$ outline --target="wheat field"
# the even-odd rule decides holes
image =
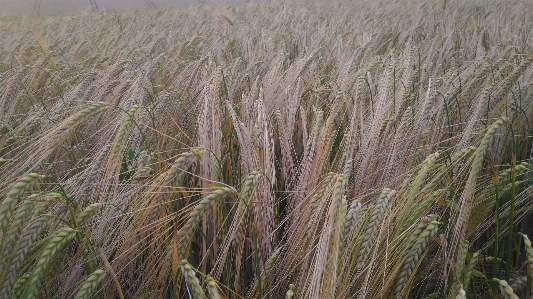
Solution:
[[[274,2],[223,7],[214,5],[121,14],[89,13],[55,16],[0,16],[0,298],[429,298],[530,298],[533,294],[533,249],[527,235],[533,235],[533,149],[533,2],[524,0],[421,1],[361,0],[349,2]]]

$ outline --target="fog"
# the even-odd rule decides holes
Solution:
[[[172,7],[185,8],[194,5],[199,5],[203,3],[207,3],[219,5],[241,4],[249,1],[243,0],[0,0],[0,15],[22,15],[41,14],[57,14],[76,13],[94,10],[110,12],[142,11]]]

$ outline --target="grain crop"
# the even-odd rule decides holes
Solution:
[[[61,15],[0,15],[0,299],[7,298],[428,298],[528,298],[533,295],[533,249],[528,237],[533,235],[533,2],[524,0],[414,1],[401,0],[309,1],[253,1],[238,5],[201,4],[189,8],[117,13],[92,11]]]

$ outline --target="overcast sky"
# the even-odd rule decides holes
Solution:
[[[0,15],[13,14],[33,14],[38,10],[40,14],[58,14],[79,12],[91,8],[91,2],[95,2],[99,10],[104,10],[108,12],[120,12],[136,10],[142,11],[151,9],[154,5],[158,10],[172,6],[183,8],[193,5],[198,5],[202,2],[207,3],[212,3],[220,5],[225,4],[245,3],[247,0],[0,0]]]

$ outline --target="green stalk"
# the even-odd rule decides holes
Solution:
[[[392,110],[395,115],[396,113],[396,69],[397,68],[393,67],[393,108]]]
[[[417,96],[416,100],[419,100],[420,96],[420,92],[421,78],[421,54],[419,50],[418,52],[418,80],[416,88],[417,88]],[[410,104],[408,105],[412,107],[412,103],[408,103]]]
[[[516,157],[513,151],[511,159],[511,179],[510,202],[510,207],[509,228],[507,244],[507,250],[506,273],[506,280],[509,280],[510,274],[510,270],[512,255],[513,230],[514,222],[515,205],[516,189],[516,169],[515,171]],[[513,137],[513,145],[514,143],[514,135]]]
[[[259,257],[259,251],[256,230],[257,229],[254,222],[254,215],[252,212],[250,204],[241,198],[243,201],[249,214],[251,219],[252,229],[251,228],[253,242],[254,244],[254,254],[256,265],[256,266],[257,288],[259,297],[257,298],[262,298],[263,292],[262,294],[261,270],[260,262]]]
[[[446,113],[447,125],[448,131],[448,135],[446,136],[452,136],[450,121],[449,109],[448,108],[447,97],[441,93],[439,92],[442,97],[443,97],[444,106]]]
[[[367,77],[365,77],[365,81],[367,84],[368,89],[369,87],[369,91],[371,107],[372,116],[375,117],[374,112],[374,103],[372,93],[371,87]]]
[[[493,266],[493,276],[499,276],[499,259],[498,261],[499,253],[499,235],[500,231],[499,228],[500,210],[499,187],[500,180],[495,170],[493,162],[489,151],[487,149],[487,157],[491,175],[491,179],[494,185],[495,193],[495,233],[494,252],[493,257],[494,255]],[[495,291],[497,290],[495,287]]]
[[[493,271],[494,272],[493,276],[497,276],[499,271],[499,258],[498,260],[499,252],[499,229],[500,209],[499,188],[498,183],[494,183],[495,193],[495,233],[494,250]]]
[[[261,274],[260,267],[259,252],[258,243],[255,224],[253,224],[252,233],[254,245],[254,254],[256,262],[256,273],[258,290],[258,294],[260,299],[263,298],[262,287]]]
[[[456,102],[458,112],[459,128],[460,132],[462,132],[462,128],[463,124],[462,119],[460,105],[458,97],[454,94],[456,93],[452,93],[452,95]]]

